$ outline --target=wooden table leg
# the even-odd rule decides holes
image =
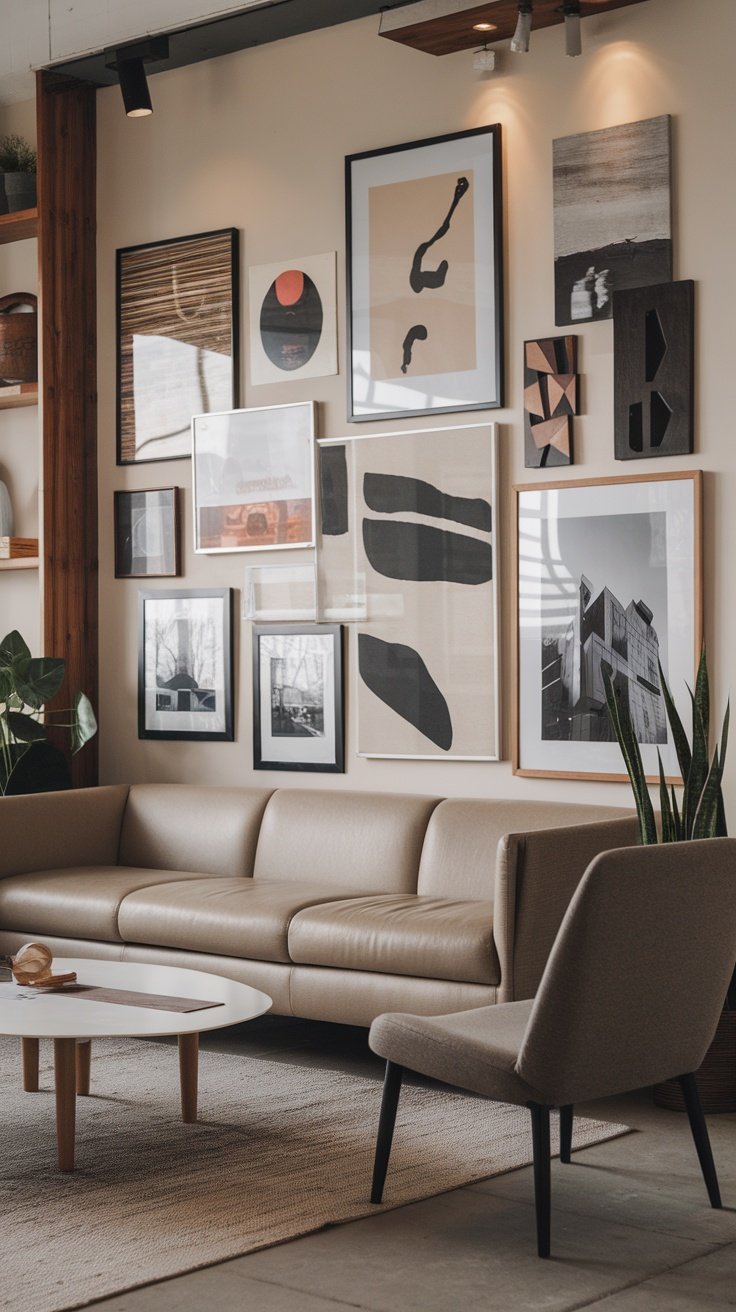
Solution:
[[[197,1121],[198,1065],[199,1033],[179,1034],[178,1041],[182,1118],[185,1123],[191,1123]]]
[[[23,1037],[21,1042],[23,1090],[27,1092],[38,1092],[39,1088],[39,1039]]]
[[[78,1096],[88,1096],[90,1091],[91,1059],[91,1040],[76,1040],[76,1092]]]
[[[56,1038],[54,1042],[56,1117],[58,1156],[58,1163],[60,1171],[74,1171],[76,1091],[76,1039]]]

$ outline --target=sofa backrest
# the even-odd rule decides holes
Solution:
[[[440,802],[430,817],[420,861],[417,890],[420,894],[467,899],[493,899],[497,865],[498,844],[506,835],[588,824],[632,814],[628,811],[607,807],[527,800],[523,801],[480,799],[447,799]]]
[[[192,871],[214,876],[252,876],[259,828],[271,792],[261,789],[231,788],[176,784],[134,784],[130,788],[120,836],[119,860],[121,865],[178,871]]]
[[[122,817],[129,789],[127,785],[114,785],[85,789],[7,797],[0,799],[0,878],[38,870],[116,864]]]
[[[348,791],[282,789],[273,794],[266,807],[259,837],[254,873],[256,879],[277,881],[301,879],[362,893],[415,893],[422,846],[428,821],[438,801],[434,798],[410,795]]]

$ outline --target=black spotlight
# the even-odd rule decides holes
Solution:
[[[533,8],[532,0],[519,0],[517,25],[510,46],[511,51],[515,53],[529,53],[530,41],[532,24]]]
[[[563,5],[563,12],[565,23],[566,55],[573,57],[582,55],[581,20],[581,9],[580,0],[567,0]]]
[[[107,53],[106,67],[116,72],[118,76],[126,114],[130,117],[142,117],[152,113],[153,108],[145,70],[145,63],[163,64],[169,59],[169,42],[167,36],[156,36]]]

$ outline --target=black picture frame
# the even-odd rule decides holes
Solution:
[[[184,458],[191,456],[191,417],[198,412],[236,409],[240,403],[239,303],[240,299],[239,232],[234,227],[120,248],[116,251],[116,459],[118,466]],[[148,417],[148,426],[139,423],[135,406],[134,335],[143,340],[160,339],[169,355],[150,364],[150,384],[146,393],[147,372],[144,365],[141,387],[156,415]],[[211,359],[206,398],[202,393],[200,376],[207,363],[202,351]],[[194,346],[198,352],[195,371],[179,347]],[[208,284],[203,283],[202,266],[209,259],[211,265]],[[140,287],[142,305],[136,306],[136,286]],[[187,284],[187,260],[194,273]],[[228,359],[225,367],[218,357]]]
[[[253,769],[304,771],[344,773],[344,717],[343,626],[338,624],[303,624],[253,625]],[[271,681],[275,662],[284,662],[283,678],[278,687],[278,704],[275,699],[276,685]],[[298,673],[301,681],[287,684],[290,661]],[[306,662],[311,654],[314,664],[311,672]],[[269,682],[263,677],[268,662]],[[299,644],[298,639],[313,640]]]
[[[178,577],[181,571],[180,489],[176,487],[133,490],[118,490],[114,492],[114,526],[115,578],[122,579]]]
[[[138,699],[138,735],[140,739],[204,741],[234,741],[233,650],[233,588],[204,589],[140,590],[139,596]]]
[[[497,124],[346,156],[345,165],[347,310],[348,418],[353,422],[497,408],[504,406],[504,329],[502,160],[501,127]],[[462,214],[462,234],[452,237],[472,251],[475,293],[468,309],[467,287],[456,297],[453,288],[452,260],[443,257],[441,242],[449,233],[455,213]],[[387,295],[395,294],[397,249],[407,254],[405,294],[396,289],[393,318],[385,296],[377,295],[381,308],[371,330],[371,301],[381,266],[375,256],[377,231],[382,234]],[[423,303],[423,316],[431,326],[415,323],[422,290],[430,293]],[[413,189],[424,183],[435,190],[432,199]],[[422,359],[427,367],[413,379],[409,369],[422,367]],[[468,267],[460,253],[454,267]],[[433,294],[443,290],[449,277],[450,284],[443,298]],[[386,360],[394,361],[397,368],[388,374]],[[463,196],[470,194],[472,205],[463,207]],[[396,395],[404,396],[406,404],[396,405]],[[430,268],[420,267],[426,255]],[[402,223],[393,231],[398,214]],[[386,214],[375,209],[381,203]]]

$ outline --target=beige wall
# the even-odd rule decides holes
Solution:
[[[576,61],[564,57],[561,28],[535,34],[530,55],[513,57],[504,47],[498,72],[482,80],[472,72],[470,53],[437,59],[377,38],[378,19],[360,21],[158,76],[151,81],[156,113],[149,119],[126,121],[116,88],[99,94],[99,330],[101,586],[101,760],[103,781],[151,779],[314,786],[325,777],[252,771],[249,623],[237,620],[236,667],[237,740],[231,744],[140,742],[136,726],[137,582],[113,579],[112,489],[181,485],[185,490],[184,574],[176,586],[232,586],[240,592],[245,564],[284,563],[284,555],[194,556],[191,546],[190,461],[115,468],[114,254],[116,247],[233,225],[243,232],[242,267],[337,249],[341,368],[345,365],[343,155],[496,122],[503,124],[508,408],[488,415],[501,425],[502,576],[504,755],[510,754],[513,507],[512,482],[546,477],[523,468],[521,344],[524,338],[554,333],[551,162],[552,138],[664,113],[673,115],[676,237],[675,276],[697,282],[696,453],[692,459],[644,461],[624,467],[613,460],[611,321],[579,326],[585,414],[576,421],[576,463],[570,478],[697,467],[705,469],[705,614],[717,706],[736,685],[736,615],[732,584],[736,545],[736,468],[731,350],[736,292],[733,251],[736,184],[731,136],[734,110],[732,62],[736,31],[734,0],[702,0],[695,23],[691,0],[649,0],[642,4],[583,21],[585,55]],[[623,803],[629,795],[621,785],[513,777],[510,764],[376,761],[356,758],[354,649],[351,642],[346,775],[333,778],[334,787]],[[346,433],[345,377],[254,387],[248,385],[244,288],[241,309],[246,406],[315,398],[320,403],[322,436]],[[457,422],[451,417],[406,421],[406,428]],[[736,787],[736,753],[732,750],[728,793]],[[723,34],[707,45],[708,21]]]

